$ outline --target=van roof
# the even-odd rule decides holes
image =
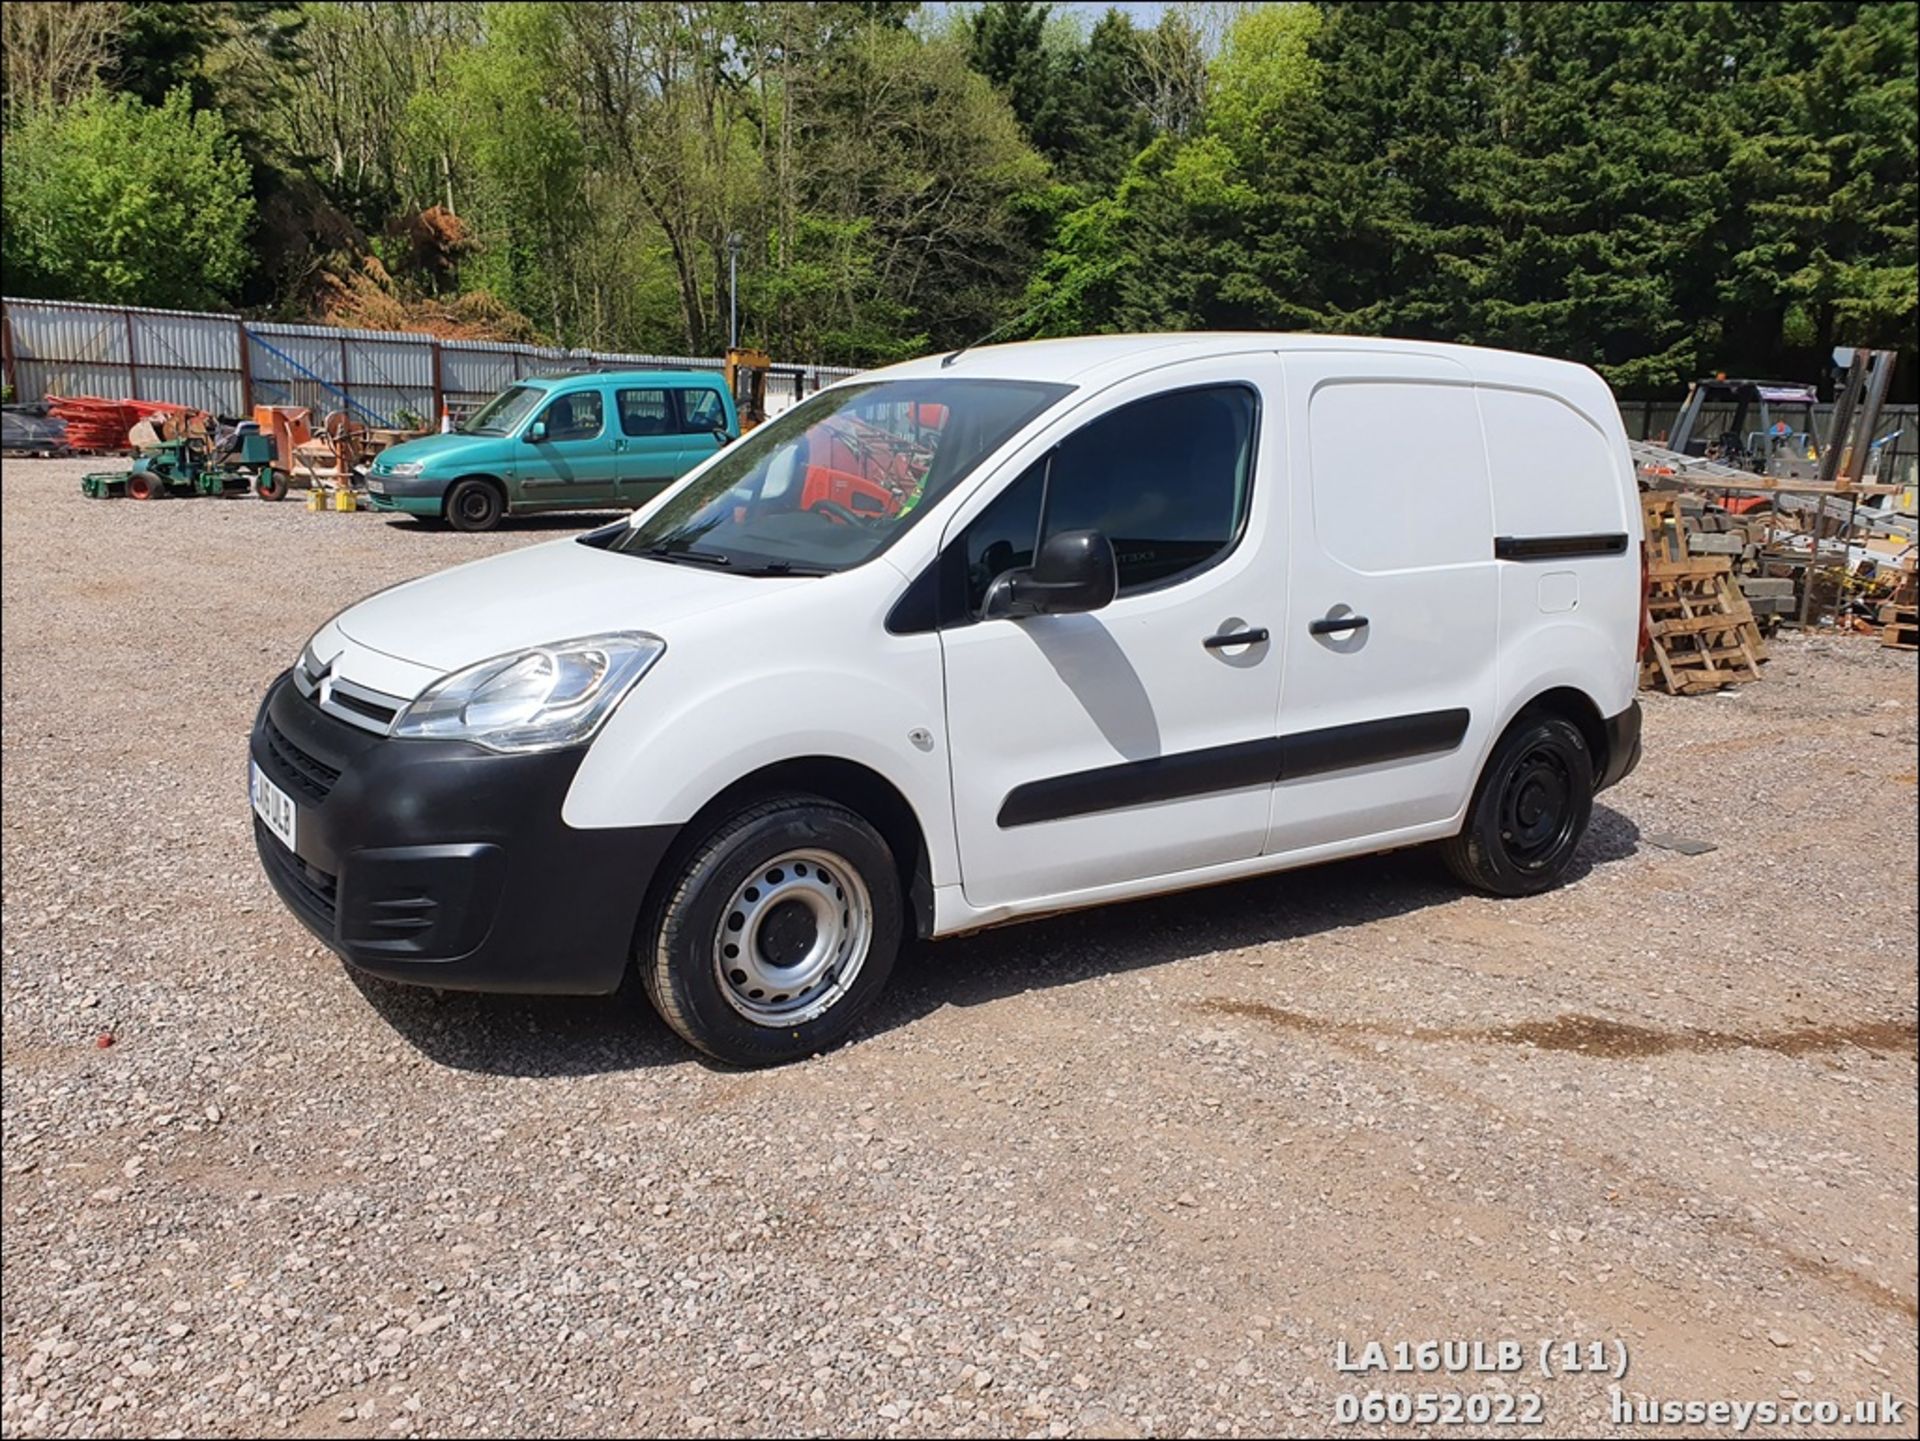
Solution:
[[[1278,332],[1178,332],[1091,336],[979,346],[958,354],[932,355],[862,375],[861,380],[934,374],[1080,383],[1114,379],[1179,361],[1246,352],[1362,351],[1425,355],[1451,360],[1484,379],[1532,379],[1551,382],[1556,389],[1604,384],[1590,369],[1575,363],[1516,352],[1419,340]]]
[[[685,369],[659,369],[634,367],[630,368],[552,372],[523,378],[516,383],[528,385],[550,387],[569,381],[589,378],[606,381],[638,381],[675,386],[699,384],[724,389],[724,377],[721,372]]]

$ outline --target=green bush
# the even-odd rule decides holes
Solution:
[[[0,261],[7,293],[23,296],[187,308],[221,307],[232,300],[253,259],[246,242],[254,217],[249,166],[218,115],[192,110],[184,87],[153,108],[128,95],[94,92],[69,105],[32,115],[9,134],[0,157],[5,188],[0,194]]]

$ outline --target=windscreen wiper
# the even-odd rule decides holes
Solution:
[[[645,548],[642,554],[671,562],[687,561],[712,567],[727,567],[732,565],[731,558],[723,554],[670,547],[663,544]]]
[[[832,573],[823,568],[776,559],[760,565],[740,569],[737,573],[748,576],[783,576],[820,577]]]

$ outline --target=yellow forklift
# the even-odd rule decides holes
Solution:
[[[739,418],[740,433],[744,434],[767,419],[766,398],[767,379],[770,368],[770,356],[763,350],[735,347],[727,350],[724,371],[727,386],[734,399]]]

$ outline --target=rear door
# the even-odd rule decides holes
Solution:
[[[607,416],[603,387],[579,385],[557,392],[535,419],[545,424],[545,436],[534,442],[521,441],[517,469],[521,501],[529,508],[580,508],[614,504],[617,491],[615,434]]]
[[[616,386],[614,396],[619,433],[616,442],[620,502],[636,508],[650,500],[688,468],[680,462],[685,447],[673,391],[664,385]]]
[[[1283,749],[1266,849],[1287,853],[1445,821],[1465,803],[1496,715],[1498,592],[1488,465],[1472,375],[1444,357],[1355,351],[1294,353],[1285,357],[1292,545],[1286,572],[1290,616],[1278,720]]]
[[[1277,365],[1269,353],[1174,366],[1117,386],[1063,421],[1051,444],[982,508],[962,511],[948,531],[942,558],[952,617],[942,630],[954,804],[965,897],[984,908],[1257,856],[1266,834],[1283,645],[1285,524]],[[986,588],[999,573],[1030,563],[1039,540],[1059,530],[1096,527],[1114,543],[1121,581],[1116,601],[1093,614],[977,620]]]

